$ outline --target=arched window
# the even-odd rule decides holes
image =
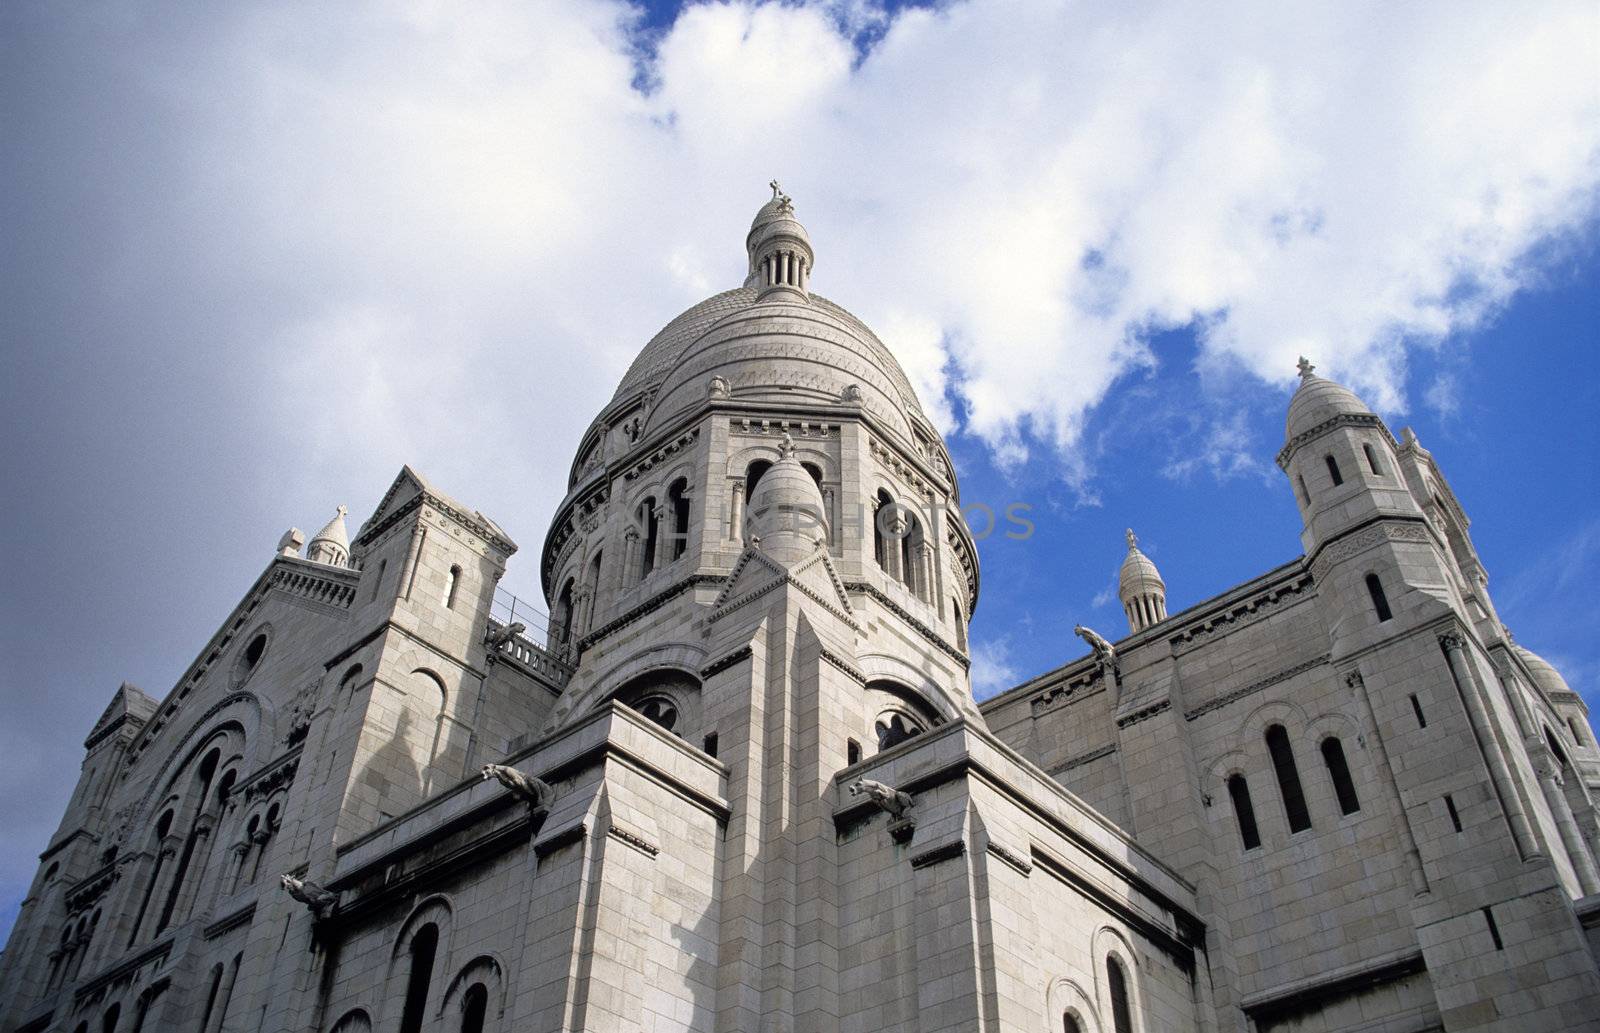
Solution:
[[[1331,454],[1325,456],[1325,462],[1331,478],[1333,485],[1336,486],[1343,484],[1343,478],[1336,459]]]
[[[649,576],[655,568],[655,558],[660,530],[660,522],[655,497],[648,497],[640,504],[639,519],[643,529],[643,551],[640,566],[640,575],[641,579]]]
[[[488,1001],[488,991],[483,983],[475,983],[464,992],[462,1003],[462,1018],[459,1033],[483,1033]]]
[[[875,724],[875,731],[877,735],[879,751],[887,750],[921,733],[923,729],[916,721],[901,713],[890,712],[880,716]]]
[[[386,571],[387,563],[387,559],[383,559],[373,580],[372,587],[369,597],[369,601],[377,599],[378,594]]]
[[[859,742],[852,738],[847,740],[847,766],[851,766],[860,762],[861,758],[861,747]]]
[[[1082,1029],[1076,1018],[1070,1013],[1063,1013],[1063,1029],[1064,1033],[1082,1033]]]
[[[1121,962],[1115,956],[1108,956],[1106,963],[1108,988],[1110,999],[1114,1033],[1133,1033],[1132,1017],[1126,976]]]
[[[442,601],[445,609],[453,609],[462,572],[462,568],[458,565],[452,565],[448,573]]]
[[[1247,782],[1244,775],[1236,773],[1227,778],[1227,787],[1234,810],[1243,846],[1246,850],[1254,849],[1260,846],[1261,842]]]
[[[755,488],[764,474],[771,468],[771,462],[766,460],[754,460],[747,469],[745,485],[745,499],[748,500],[753,497]]]
[[[1280,725],[1272,725],[1267,729],[1265,737],[1279,786],[1291,832],[1298,832],[1311,828],[1311,822],[1296,764],[1286,730]]]
[[[1559,765],[1563,769],[1568,769],[1570,766],[1568,758],[1565,752],[1550,729],[1546,727],[1544,731],[1547,743]]]
[[[257,635],[247,646],[244,655],[244,661],[247,669],[252,669],[258,665],[264,654],[267,644],[267,636],[263,633]]]
[[[1383,476],[1383,471],[1380,465],[1375,451],[1370,444],[1363,444],[1363,449],[1370,469],[1373,474],[1377,476]]]
[[[928,573],[925,567],[925,554],[927,540],[917,516],[906,512],[906,530],[900,540],[901,559],[900,574],[902,582],[920,598],[926,598]]]
[[[690,518],[690,500],[687,494],[688,485],[686,480],[679,478],[669,487],[667,497],[672,519],[672,523],[669,555],[674,560],[682,556],[687,549]]]
[[[155,855],[155,861],[142,893],[141,902],[136,914],[129,937],[128,946],[137,942],[157,883],[161,876],[164,865],[165,857],[163,841],[171,829],[173,818],[173,811],[167,810],[158,821],[153,835],[152,848]]]
[[[1368,574],[1364,579],[1379,622],[1385,622],[1391,619],[1393,615],[1380,579],[1377,574]]]
[[[886,532],[887,523],[891,518],[892,507],[896,504],[886,490],[879,490],[876,497],[877,502],[873,523],[873,535],[874,559],[878,566],[887,571],[889,567],[889,553],[888,536]]]
[[[410,961],[406,992],[399,1033],[420,1033],[426,1012],[427,999],[438,943],[439,928],[431,922],[422,926],[413,936],[409,949]]]
[[[1347,816],[1360,810],[1359,802],[1340,740],[1331,736],[1323,740],[1320,747],[1331,780],[1334,786],[1341,813]]]
[[[1296,480],[1298,486],[1299,494],[1303,503],[1309,506],[1311,499],[1303,476],[1297,475]]]
[[[669,731],[675,727],[678,721],[678,709],[672,700],[665,696],[653,696],[640,701],[634,708],[642,715]]]
[[[209,1027],[212,1014],[216,1004],[224,973],[224,966],[219,962],[212,967],[211,977],[206,1001],[200,1022],[196,1028],[196,1033],[204,1033]]]
[[[964,651],[967,649],[967,628],[958,599],[952,597],[951,602],[958,648]]]
[[[102,1021],[101,1029],[102,1033],[115,1033],[120,1017],[120,1004],[113,1004],[104,1014]]]
[[[557,627],[556,643],[560,646],[564,646],[570,641],[574,620],[574,597],[575,585],[574,580],[569,578],[558,595],[556,611]]]

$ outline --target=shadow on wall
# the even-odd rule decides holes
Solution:
[[[402,813],[421,802],[424,790],[423,769],[416,759],[416,722],[408,706],[400,710],[394,731],[388,740],[373,753],[359,776],[359,783],[376,792],[376,802],[383,820]],[[431,741],[433,730],[430,728],[423,731]]]

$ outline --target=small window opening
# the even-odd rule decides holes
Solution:
[[[1227,779],[1227,788],[1235,813],[1244,850],[1259,848],[1261,841],[1246,778],[1241,774],[1234,774]]]
[[[1303,476],[1297,475],[1296,479],[1298,487],[1299,494],[1303,503],[1309,506],[1310,502],[1310,496]]]
[[[1463,831],[1463,827],[1460,818],[1459,813],[1450,794],[1445,794],[1443,798],[1446,806],[1448,815],[1452,823],[1455,832],[1459,833]]]
[[[1063,1016],[1063,1027],[1064,1033],[1082,1033],[1081,1027],[1074,1016],[1066,1012]]]
[[[385,559],[380,561],[380,565],[373,581],[369,601],[377,598],[386,570],[387,564],[387,560]]]
[[[920,733],[922,729],[914,722],[907,720],[902,714],[889,714],[879,719],[875,726],[880,751],[889,749]]]
[[[410,947],[410,967],[399,1033],[420,1033],[426,1011],[427,999],[438,942],[438,927],[430,922],[420,928],[413,937]]]
[[[574,580],[569,578],[558,595],[557,606],[557,632],[556,641],[558,645],[565,645],[570,641],[574,622],[574,600],[575,584]]]
[[[687,494],[687,481],[679,479],[668,489],[668,501],[672,516],[672,533],[670,555],[674,560],[682,556],[687,550],[690,516],[690,500]]]
[[[488,998],[487,988],[481,983],[475,983],[464,993],[462,1001],[462,1010],[461,1033],[483,1033],[487,1010]]]
[[[1499,951],[1504,949],[1504,944],[1499,929],[1492,912],[1492,908],[1487,906],[1480,909],[1485,919],[1488,931],[1495,949]]]
[[[1121,963],[1117,958],[1108,956],[1106,964],[1107,970],[1107,980],[1111,1004],[1114,1033],[1133,1033],[1132,1019],[1126,977]]]
[[[1312,826],[1296,764],[1286,730],[1280,725],[1273,725],[1266,730],[1266,742],[1270,752],[1291,832],[1304,831]]]
[[[1427,727],[1427,721],[1419,699],[1416,694],[1411,694],[1409,698],[1420,729]]]
[[[673,729],[678,719],[678,710],[671,700],[658,696],[644,700],[635,707],[640,714],[669,731]]]
[[[642,505],[641,517],[644,525],[643,554],[641,562],[641,578],[648,577],[655,569],[655,556],[660,528],[660,520],[654,498],[647,498]]]
[[[453,565],[448,573],[443,600],[443,604],[446,609],[454,609],[457,593],[462,571],[460,565]]]
[[[847,740],[847,766],[854,765],[860,762],[861,758],[861,746],[859,742],[853,738]]]
[[[265,633],[261,633],[251,640],[245,651],[244,658],[247,671],[253,669],[258,665],[264,654],[267,643],[267,637]]]
[[[1343,483],[1343,478],[1336,459],[1331,454],[1324,457],[1333,485],[1338,486]]]
[[[1389,621],[1393,616],[1380,578],[1375,574],[1368,574],[1365,579],[1366,585],[1379,621],[1384,622]]]
[[[703,752],[715,759],[718,755],[718,735],[715,731],[705,736],[703,742]]]
[[[102,1023],[102,1033],[115,1033],[120,1017],[120,1004],[114,1004],[105,1012]]]
[[[1380,465],[1375,451],[1370,444],[1364,444],[1363,449],[1370,469],[1373,474],[1377,476],[1383,476],[1383,470]]]
[[[745,488],[745,497],[747,501],[753,497],[756,486],[772,464],[766,460],[756,460],[747,468]]]
[[[1360,808],[1359,802],[1340,740],[1335,737],[1328,737],[1321,742],[1321,751],[1335,790],[1341,813],[1347,815],[1358,812]]]
[[[1583,733],[1581,724],[1576,717],[1568,717],[1568,724],[1576,744],[1581,747],[1588,745],[1588,741]]]

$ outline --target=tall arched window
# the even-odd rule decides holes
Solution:
[[[570,641],[574,619],[574,600],[575,582],[569,578],[558,595],[556,616],[557,624],[556,644],[563,647]]]
[[[136,943],[157,883],[161,877],[165,859],[163,842],[171,828],[173,820],[173,812],[168,810],[158,820],[152,841],[152,850],[155,855],[155,860],[143,890],[141,902],[136,914],[129,937],[129,947]]]
[[[1392,618],[1392,613],[1381,581],[1377,574],[1368,574],[1364,579],[1379,622],[1386,622]]]
[[[658,545],[658,539],[660,532],[660,523],[655,497],[648,497],[641,503],[639,519],[643,529],[643,545],[640,572],[641,579],[650,575],[655,568],[655,555]]]
[[[102,1021],[101,1029],[102,1033],[115,1033],[120,1017],[120,1004],[113,1004],[104,1014]]]
[[[1340,740],[1331,736],[1323,740],[1320,748],[1331,780],[1334,786],[1341,813],[1347,816],[1360,810],[1359,802]]]
[[[475,983],[465,991],[462,1001],[462,1018],[459,1033],[483,1033],[488,1003],[488,991],[483,983]]]
[[[1312,827],[1296,764],[1286,730],[1280,725],[1272,725],[1267,729],[1265,737],[1279,786],[1291,832],[1298,832]]]
[[[1343,478],[1338,464],[1335,458],[1331,454],[1325,456],[1325,462],[1333,485],[1337,486],[1343,484]]]
[[[1311,501],[1304,477],[1297,475],[1296,480],[1301,499],[1304,504],[1309,505]]]
[[[399,1033],[420,1033],[426,1013],[427,997],[437,950],[439,933],[437,925],[430,923],[424,925],[413,935],[409,950],[410,962],[406,992]]]
[[[453,609],[462,572],[462,568],[458,565],[452,565],[448,573],[442,601],[445,609]]]
[[[956,598],[952,597],[951,601],[958,648],[964,651],[967,649],[967,629],[959,602]]]
[[[674,560],[682,556],[687,549],[690,519],[690,500],[687,494],[688,488],[687,480],[679,478],[669,487],[667,497],[672,523],[669,555]]]
[[[224,966],[220,963],[216,963],[212,968],[209,988],[205,1005],[202,1014],[201,1021],[196,1028],[196,1033],[204,1033],[209,1028],[212,1014],[216,1004],[224,973]]]
[[[1063,1013],[1063,1033],[1082,1033],[1082,1029],[1076,1018],[1070,1013]]]
[[[1259,847],[1261,842],[1246,778],[1241,774],[1236,773],[1227,778],[1227,788],[1234,809],[1243,847],[1247,850]]]
[[[886,528],[894,502],[886,490],[879,490],[876,497],[876,504],[873,523],[873,537],[874,559],[878,566],[887,571],[889,567],[889,539]]]
[[[159,933],[169,926],[173,918],[180,898],[186,887],[186,880],[197,846],[207,838],[209,831],[196,820],[203,812],[210,795],[211,782],[220,758],[220,751],[212,750],[205,756],[196,772],[195,781],[198,790],[190,815],[190,825],[170,887],[155,931]]]
[[[1110,999],[1114,1033],[1133,1033],[1132,1017],[1126,976],[1121,962],[1115,956],[1108,956],[1106,963],[1108,988]]]
[[[1370,469],[1373,474],[1377,476],[1383,476],[1383,471],[1378,460],[1376,453],[1370,444],[1363,444],[1363,449]]]
[[[753,497],[755,488],[764,474],[771,468],[772,462],[765,460],[754,460],[746,470],[745,499],[748,500]]]

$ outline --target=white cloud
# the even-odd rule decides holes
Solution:
[[[1012,659],[1009,640],[1002,638],[973,642],[970,673],[974,694],[980,700],[1017,685],[1021,671]]]
[[[405,457],[490,511],[515,509],[527,538],[542,531],[577,438],[639,346],[678,310],[742,277],[742,235],[770,177],[781,176],[818,246],[816,288],[858,311],[896,348],[930,412],[948,428],[961,420],[1008,463],[1044,448],[1089,498],[1090,453],[1078,447],[1087,414],[1121,377],[1152,362],[1144,340],[1153,328],[1203,325],[1204,364],[1288,382],[1299,352],[1396,410],[1409,342],[1437,345],[1494,312],[1530,275],[1529,252],[1586,226],[1595,209],[1600,132],[1593,6],[1544,4],[1536,19],[1512,5],[1174,5],[967,3],[887,15],[867,2],[690,6],[644,58],[635,8],[597,0],[458,6],[432,3],[218,13],[169,61],[170,41],[150,45],[132,118],[163,127],[177,175],[130,212],[104,272],[126,289],[160,292],[184,276],[264,301],[235,316],[231,344],[243,363],[276,367],[304,391],[254,392],[240,403],[271,436],[344,435],[344,451],[313,450],[301,477],[384,482]],[[1240,426],[1218,423],[1199,462],[1222,474],[1245,472]],[[518,481],[473,489],[483,448],[516,457]],[[151,14],[127,39],[157,38],[169,27]],[[153,226],[176,245],[155,255],[145,246]],[[858,33],[882,37],[864,58],[852,48]]]

